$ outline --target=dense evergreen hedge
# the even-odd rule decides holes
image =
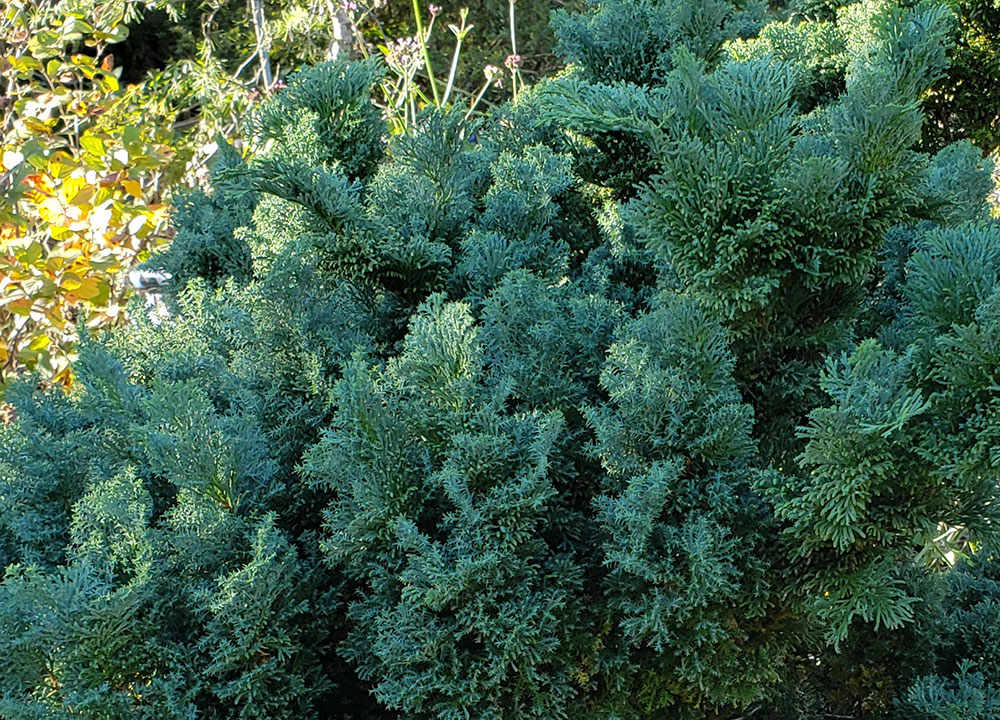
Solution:
[[[78,392],[68,398],[23,384],[8,392],[18,420],[0,430],[0,718],[606,718],[997,718],[1000,714],[1000,586],[992,553],[1000,462],[1000,229],[984,209],[991,171],[967,143],[922,154],[920,98],[946,69],[951,13],[931,2],[907,9],[872,3],[852,9],[839,81],[811,56],[784,58],[774,45],[822,42],[795,25],[764,27],[758,10],[725,4],[621,0],[554,21],[561,52],[575,64],[476,127],[455,114],[427,113],[414,131],[388,141],[369,100],[376,65],[332,63],[300,72],[255,115],[256,155],[249,164],[225,149],[213,168],[214,189],[183,200],[173,248],[151,262],[174,273],[165,313],[136,310],[132,324],[81,351]]]

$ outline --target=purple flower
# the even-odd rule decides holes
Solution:
[[[358,10],[358,3],[348,0],[341,0],[340,5],[340,9],[344,12],[353,12]]]
[[[437,16],[442,10],[441,6],[430,4],[428,8],[431,15],[433,17]]]
[[[513,72],[520,68],[522,63],[521,55],[517,54],[513,54],[508,56],[505,60],[504,64],[507,69]]]

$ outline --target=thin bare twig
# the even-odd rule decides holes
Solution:
[[[261,70],[263,75],[265,90],[270,90],[273,84],[273,77],[269,57],[269,43],[267,34],[263,0],[249,0],[251,5],[252,17],[255,32],[257,47]]]

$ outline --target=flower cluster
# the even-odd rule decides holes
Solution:
[[[397,38],[390,44],[386,58],[387,65],[400,72],[410,72],[422,68],[423,60],[419,43],[414,37]]]

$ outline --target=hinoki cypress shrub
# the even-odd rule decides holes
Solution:
[[[412,132],[390,139],[368,99],[379,72],[374,64],[329,64],[301,71],[255,115],[256,153],[249,163],[226,151],[214,165],[214,191],[185,198],[176,241],[154,264],[173,273],[166,316],[136,309],[127,328],[81,349],[79,391],[68,397],[19,384],[8,393],[17,421],[0,429],[0,717],[441,719],[660,718],[997,718],[1000,584],[993,558],[1000,459],[1000,229],[983,213],[990,172],[967,145],[921,155],[919,99],[945,68],[950,16],[936,5],[858,7],[842,90],[818,80],[816,66],[745,49],[758,9],[649,1],[604,3],[554,23],[563,54],[575,64],[477,127],[447,112],[426,114]],[[631,46],[657,52],[636,64],[619,55]]]

